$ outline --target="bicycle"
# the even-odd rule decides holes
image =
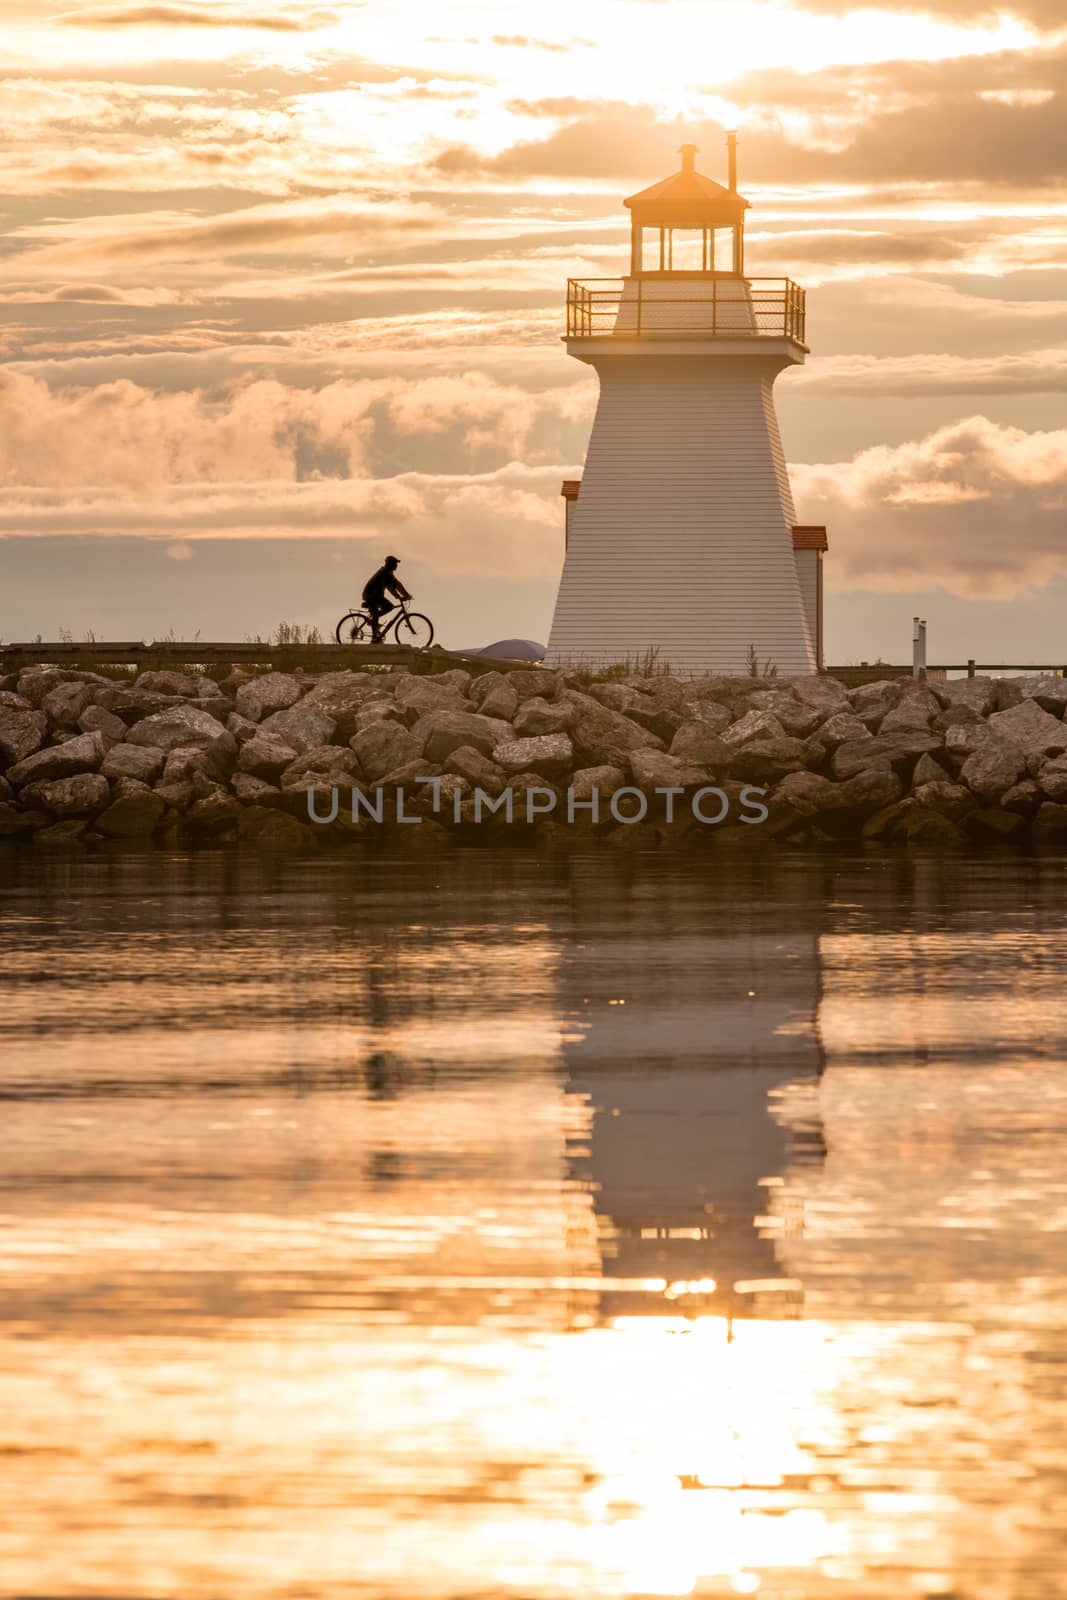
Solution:
[[[391,618],[381,626],[381,639],[375,642],[373,622],[368,613],[352,610],[342,618],[334,631],[337,644],[366,644],[384,642],[391,632],[396,643],[418,649],[426,649],[432,644],[434,635],[433,623],[424,615],[407,611],[407,602],[399,602]]]

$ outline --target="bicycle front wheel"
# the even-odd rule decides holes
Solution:
[[[335,639],[338,644],[370,643],[372,636],[372,621],[366,614],[358,612],[350,612],[339,621],[335,633]]]
[[[405,613],[396,623],[394,635],[398,643],[420,649],[428,648],[433,641],[434,633],[433,625],[425,615],[414,613]]]

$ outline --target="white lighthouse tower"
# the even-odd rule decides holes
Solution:
[[[549,645],[549,661],[605,665],[655,652],[659,663],[684,672],[744,673],[752,653],[785,675],[816,672],[818,647],[813,603],[798,575],[799,549],[794,549],[795,514],[771,391],[777,373],[806,359],[804,291],[787,279],[749,279],[744,274],[743,229],[748,202],[736,192],[736,136],[728,135],[729,187],[695,171],[696,146],[682,146],[680,171],[625,201],[633,219],[630,273],[623,279],[569,281],[566,343],[569,354],[595,367],[601,391],[582,480],[567,484],[567,549]]]

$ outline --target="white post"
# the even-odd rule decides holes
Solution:
[[[926,621],[916,616],[913,620],[913,679],[926,679]]]

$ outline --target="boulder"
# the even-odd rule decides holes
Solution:
[[[332,742],[337,724],[336,719],[321,709],[321,703],[312,704],[310,694],[299,704],[270,714],[259,723],[260,735],[269,735],[275,742],[287,745],[299,754]]]
[[[1025,760],[1016,746],[997,740],[993,745],[977,750],[966,759],[960,774],[961,781],[985,804],[995,803],[1026,774]]]
[[[474,682],[471,689],[470,698],[482,714],[500,720],[512,722],[520,705],[518,695],[514,687],[502,673],[489,673]]]
[[[44,713],[32,707],[20,697],[11,696],[18,704],[0,703],[0,765],[17,764],[40,749],[47,732],[47,718]]]
[[[19,761],[7,771],[7,778],[17,789],[29,783],[72,776],[80,772],[98,770],[105,755],[105,743],[101,734],[96,731],[75,736],[61,744],[38,750]]]
[[[935,695],[920,684],[904,693],[896,705],[888,709],[882,718],[878,729],[880,737],[895,731],[917,728],[928,730],[934,717],[940,714],[943,708]]]
[[[1043,709],[1058,717],[1063,717],[1067,711],[1067,676],[1043,675],[1022,680],[1022,687],[1024,696],[1032,699]]]
[[[950,727],[957,726],[976,725],[985,727],[984,719],[969,705],[963,702],[949,706],[932,719],[931,727],[935,731],[945,733]]]
[[[627,714],[647,698],[632,686],[614,681],[590,685],[588,692],[590,697],[612,710]]]
[[[416,740],[420,741],[420,753],[429,761],[442,764],[453,751],[465,745],[471,746],[484,755],[491,756],[496,746],[512,737],[511,726],[505,722],[476,713],[446,710],[436,710],[428,713],[417,721],[412,730]]]
[[[421,716],[435,710],[465,711],[470,709],[465,689],[452,680],[452,673],[437,676],[419,676],[404,674],[399,676],[395,693],[396,705],[412,708]]]
[[[683,725],[694,722],[708,728],[712,733],[720,734],[736,720],[733,711],[723,704],[707,698],[693,698],[677,708],[684,718]]]
[[[899,820],[894,831],[895,839],[908,845],[942,848],[949,847],[958,847],[965,842],[960,828],[954,820],[942,812],[917,805],[913,809],[909,808]]]
[[[221,789],[204,798],[197,800],[190,808],[187,814],[188,826],[196,833],[209,836],[218,834],[238,824],[242,811],[241,803]]]
[[[163,751],[153,746],[122,742],[111,746],[105,756],[100,769],[104,776],[110,778],[130,777],[150,784],[164,768],[165,756]]]
[[[1033,698],[1021,700],[1011,708],[991,714],[986,724],[997,738],[1008,741],[1020,749],[1026,757],[1032,754],[1049,755],[1061,754],[1067,750],[1067,724],[1041,707]]]
[[[885,735],[869,735],[866,739],[847,742],[839,746],[832,757],[831,766],[835,777],[845,780],[868,768],[880,765],[910,771],[912,765],[921,755],[942,748],[941,736],[922,728],[899,728]]]
[[[944,731],[944,750],[949,761],[957,766],[961,765],[966,759],[979,750],[994,748],[999,742],[996,735],[984,721],[953,724]]]
[[[109,746],[126,740],[127,725],[119,718],[98,704],[92,703],[79,716],[77,726],[83,732],[99,731]]]
[[[59,817],[88,817],[104,808],[110,801],[110,788],[106,778],[98,773],[80,773],[70,777],[37,782],[23,788],[20,798],[21,805],[40,806]]]
[[[518,737],[535,737],[567,731],[574,726],[578,715],[576,708],[565,701],[548,702],[541,697],[532,697],[522,702],[514,718],[514,731]]]
[[[325,675],[304,696],[300,703],[303,708],[313,709],[332,719],[334,723],[333,738],[338,741],[348,740],[356,730],[358,715],[372,703],[393,704],[397,679],[394,675],[375,672],[336,672]]]
[[[773,798],[776,803],[790,807],[801,816],[812,815],[820,811],[838,807],[840,786],[823,777],[807,771],[793,771],[782,778],[775,788]]]
[[[236,798],[246,805],[264,805],[272,801],[276,802],[281,799],[281,789],[246,772],[238,772],[234,777],[232,786]]]
[[[238,819],[237,830],[239,843],[252,845],[259,850],[289,853],[306,849],[314,843],[310,828],[301,824],[293,817],[277,810],[253,806],[242,810]]]
[[[777,737],[768,737],[751,741],[734,750],[730,760],[729,769],[731,777],[757,784],[775,783],[792,771],[812,766],[823,757],[822,748],[809,741],[802,741],[783,734]]]
[[[227,729],[233,736],[239,746],[256,736],[258,729],[256,724],[238,712],[234,711],[227,716],[225,725]]]
[[[57,686],[66,683],[79,683],[88,678],[92,679],[94,675],[84,674],[76,670],[51,667],[32,667],[25,670],[20,676],[18,682],[18,695],[36,708],[40,708],[46,696]]]
[[[575,800],[590,800],[595,790],[601,798],[607,799],[619,789],[627,785],[627,776],[622,768],[608,765],[578,769],[573,775],[568,786],[573,792]]]
[[[61,683],[48,692],[40,703],[40,707],[57,727],[75,728],[82,713],[92,702],[93,686],[82,682]]]
[[[697,764],[714,773],[725,771],[734,752],[733,748],[722,740],[709,724],[700,722],[686,722],[677,732],[669,745],[669,752],[673,757],[692,764]]]
[[[186,705],[179,705],[151,715],[134,724],[128,731],[127,742],[159,749],[167,753],[177,748],[197,747],[211,754],[215,768],[222,775],[232,772],[237,752],[236,740],[214,716],[198,708]]]
[[[4,801],[11,802],[14,798],[14,790],[4,777],[0,776],[0,801]]]
[[[184,812],[200,797],[190,781],[183,782],[170,784],[158,783],[154,786],[154,791],[165,803],[168,809],[178,812]]]
[[[390,724],[401,727],[409,726],[408,716],[411,708],[398,707],[392,699],[368,699],[351,717],[339,724],[334,736],[336,743],[344,727],[351,727],[348,736],[350,743],[352,737],[367,727],[376,724]]]
[[[685,709],[676,709],[666,706],[657,706],[654,702],[646,701],[646,703],[632,707],[626,715],[632,721],[658,737],[668,747],[679,730],[691,722],[692,718]]]
[[[69,818],[51,824],[38,830],[34,833],[32,841],[35,846],[65,847],[82,845],[87,825],[86,821]]]
[[[869,736],[869,730],[862,720],[846,707],[830,716],[817,730],[814,736],[824,749],[832,751],[844,744],[865,739]]]
[[[213,786],[229,775],[216,765],[211,752],[193,746],[176,748],[167,754],[161,780],[165,784],[193,782],[201,775],[213,781]]]
[[[994,709],[996,701],[996,680],[984,676],[939,681],[938,686],[940,692],[953,708],[965,706],[983,719]]]
[[[574,748],[570,737],[564,733],[507,741],[496,746],[492,752],[492,760],[509,775],[532,773],[542,777],[562,777],[574,768]]]
[[[439,776],[438,769],[432,764],[420,758],[406,763],[402,766],[390,772],[376,782],[378,788],[391,788],[400,787],[415,793],[422,793],[427,786],[420,783],[421,778]]]
[[[1060,758],[1047,761],[1040,767],[1034,787],[1040,791],[1040,795],[1050,801],[1058,804],[1067,803],[1067,760]]]
[[[134,688],[141,692],[155,693],[183,697],[194,697],[197,693],[197,679],[188,674],[168,669],[156,670],[152,669],[140,673],[135,680]]]
[[[900,779],[891,769],[878,767],[859,772],[839,786],[835,809],[853,812],[862,816],[868,816],[879,809],[895,802],[901,797],[903,787]]]
[[[505,786],[505,775],[502,769],[471,746],[462,746],[450,754],[445,764],[446,772],[466,780],[472,788],[480,789],[495,799]]]
[[[422,756],[424,739],[393,721],[382,719],[368,724],[355,734],[349,742],[358,764],[358,768],[369,781],[377,782],[386,774]]]
[[[957,822],[976,807],[977,802],[969,789],[961,785],[950,782],[943,775],[939,780],[927,782],[917,787],[914,792],[914,799],[926,809],[935,811]]]
[[[292,674],[277,672],[270,672],[253,678],[238,689],[235,698],[236,712],[256,725],[273,712],[286,709],[294,705],[302,698],[304,684]]]
[[[274,780],[295,758],[298,753],[294,748],[278,739],[270,738],[261,733],[241,746],[238,756],[238,770],[268,781]]]
[[[130,778],[111,779],[110,792],[112,800],[145,794],[150,791],[150,786],[142,781]]]
[[[834,678],[823,675],[797,678],[790,685],[793,694],[802,700],[823,712],[826,717],[849,711],[848,693],[844,685]]]
[[[96,820],[93,827],[100,832],[111,837],[147,838],[152,835],[162,818],[166,808],[164,800],[149,789],[144,792],[126,795],[116,799]]]
[[[917,790],[920,786],[930,783],[940,783],[947,780],[948,774],[945,768],[929,753],[924,753],[919,758],[912,775],[912,789]]]
[[[682,789],[699,787],[707,784],[707,774],[703,769],[664,752],[650,749],[636,750],[630,755],[630,767],[634,784],[643,790],[652,791],[658,788],[678,788]]]
[[[1001,808],[1010,811],[1016,811],[1025,817],[1034,817],[1043,799],[1042,791],[1037,782],[1029,778],[1022,780],[1007,791],[1002,797],[1000,802]],[[1067,798],[1067,788],[1063,797]]]
[[[904,693],[905,683],[899,679],[883,679],[858,686],[848,693],[848,700],[855,714],[863,718],[869,714],[880,718],[899,702]]]
[[[1013,707],[1021,702],[1024,697],[1022,685],[1025,680],[1021,678],[1011,678],[1001,677],[993,679],[994,703],[993,710],[999,712]]]
[[[785,730],[779,719],[769,712],[753,709],[724,729],[721,736],[724,743],[733,747],[740,747],[749,742],[757,740],[761,741],[779,739],[785,736]]]
[[[790,689],[784,689],[758,691],[750,697],[753,712],[765,712],[774,718],[787,735],[804,739],[824,718],[824,709],[800,698]]]
[[[547,669],[531,669],[527,670],[515,669],[506,674],[507,681],[514,689],[520,703],[530,698],[537,697],[551,700],[560,697],[564,686],[562,675]]]
[[[631,721],[625,716],[584,697],[570,693],[567,697],[571,704],[578,706],[579,714],[569,734],[581,764],[591,766],[604,765],[628,767],[628,757],[634,750],[644,748],[663,749],[663,742],[659,737]]]
[[[327,776],[331,778],[359,773],[360,764],[356,753],[348,746],[326,745],[296,756],[281,774],[281,787],[291,787],[291,780],[305,779],[309,776]]]

